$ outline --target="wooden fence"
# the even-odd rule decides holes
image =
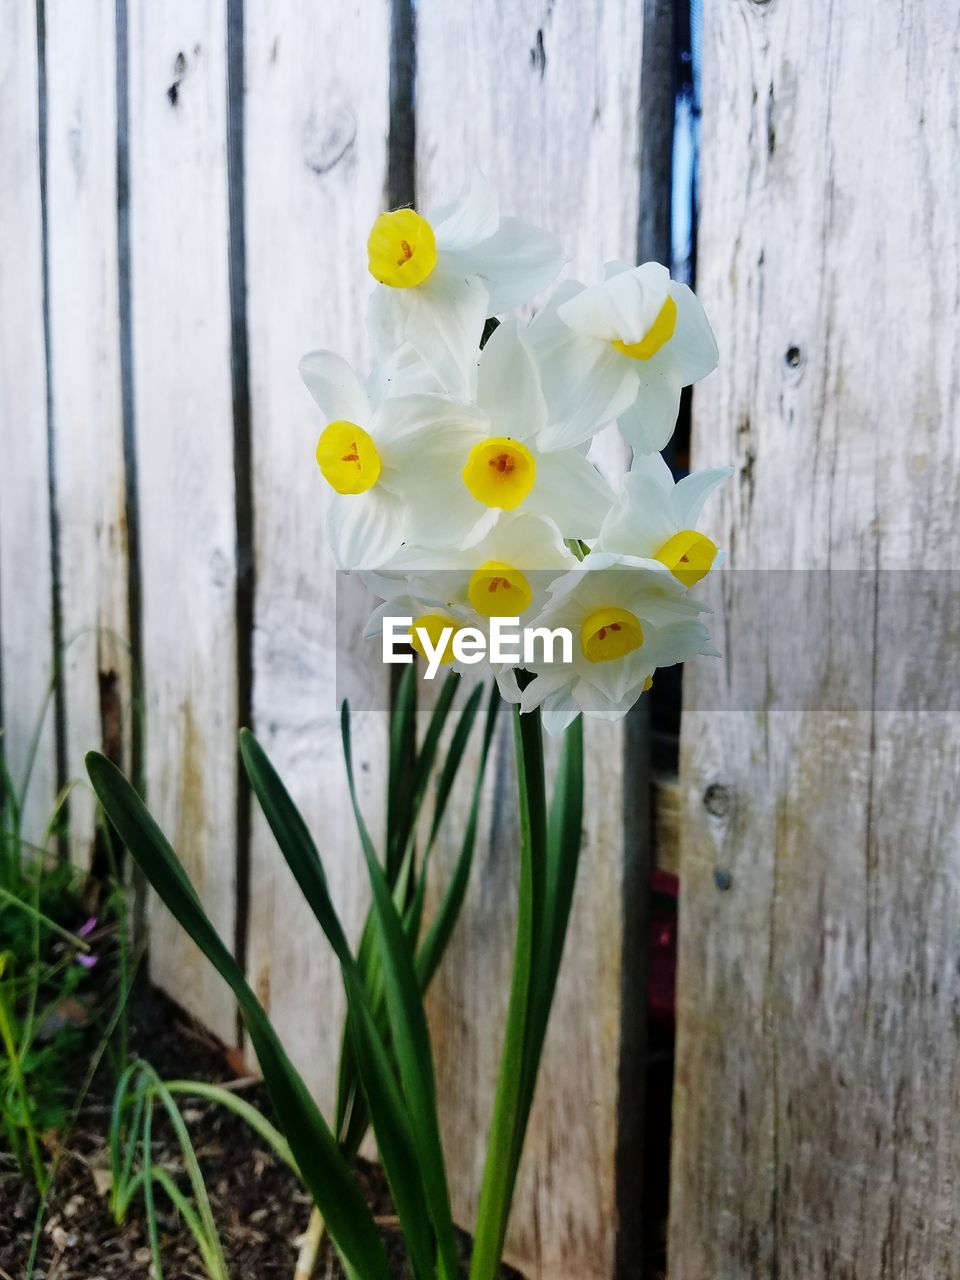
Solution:
[[[82,773],[82,752],[101,745],[134,773],[317,1096],[330,1107],[342,1005],[335,967],[239,780],[235,732],[252,723],[322,841],[335,898],[355,936],[367,904],[340,764],[333,672],[334,576],[323,542],[323,494],[311,459],[317,421],[295,371],[304,350],[326,345],[364,362],[365,234],[379,209],[413,199],[428,207],[479,163],[513,211],[562,235],[580,275],[608,257],[668,257],[673,95],[671,0],[416,0],[384,0],[0,0],[0,642],[3,750],[17,780],[34,759],[25,830],[39,841],[57,790]],[[957,1141],[960,857],[957,720],[867,712],[833,718],[776,708],[717,714],[719,688],[746,655],[728,654],[723,665],[693,664],[687,678],[681,786],[683,908],[670,1268],[676,1279],[960,1276],[960,1145]],[[949,4],[790,6],[783,0],[707,0],[704,45],[705,102],[699,288],[719,336],[723,363],[693,400],[696,462],[736,461],[739,473],[714,522],[734,568],[918,568],[951,564],[958,528],[958,27]],[[584,868],[510,1234],[511,1256],[544,1280],[604,1280],[640,1276],[646,888],[653,857],[644,713],[628,727],[590,726]],[[471,897],[430,1004],[456,1213],[467,1223],[475,1201],[510,969],[515,881],[513,812],[490,801],[511,757],[503,734],[492,764]],[[227,991],[161,910],[150,910],[152,977],[230,1044],[237,1019]],[[383,822],[384,717],[370,712],[358,725],[363,804],[375,831]],[[828,649],[812,656],[811,680],[863,675],[877,654]],[[85,864],[94,845],[94,806],[81,787],[71,795],[71,856]]]

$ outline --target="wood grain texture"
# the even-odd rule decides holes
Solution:
[[[381,836],[386,785],[387,682],[373,643],[347,633],[359,617],[338,615],[336,577],[324,534],[327,491],[313,456],[323,422],[296,370],[301,355],[319,347],[337,350],[365,373],[367,353],[363,320],[371,283],[366,267],[366,237],[376,215],[386,204],[390,13],[387,0],[317,6],[308,0],[281,6],[249,0],[245,6],[247,259],[256,559],[254,658],[254,727],[318,841],[334,899],[349,936],[356,938],[368,901],[367,880],[347,794],[340,741],[337,674],[343,687],[355,645],[359,661],[381,688],[367,692],[376,710],[354,717],[354,758],[366,819],[376,840]],[[253,825],[248,971],[289,1051],[328,1115],[332,1114],[344,1002],[338,966],[258,812]]]
[[[54,661],[47,443],[46,374],[43,316],[43,256],[38,136],[38,56],[36,16],[32,5],[5,5],[0,20],[0,112],[5,123],[0,138],[0,290],[5,302],[0,309],[0,632],[0,719],[6,763],[19,792],[29,777],[22,827],[25,839],[41,842],[56,796],[55,729],[47,698]],[[33,754],[34,740],[41,715],[44,722]]]
[[[129,5],[130,210],[132,271],[132,333],[143,589],[143,635],[147,800],[177,849],[212,920],[228,944],[233,939],[235,901],[237,749],[236,574],[227,217],[225,7],[174,0],[162,5]],[[226,1041],[235,1038],[234,1005],[227,989],[173,919],[155,903],[151,915],[151,973],[155,980]]]
[[[419,206],[424,209],[456,192],[472,164],[478,165],[499,190],[504,212],[535,221],[560,234],[572,255],[572,273],[590,279],[608,257],[633,257],[638,233],[638,165],[643,21],[639,5],[523,2],[509,5],[418,3],[417,161]],[[616,1169],[625,850],[623,726],[590,725],[587,737],[586,814],[581,876],[508,1238],[508,1255],[533,1277],[598,1279],[614,1275],[617,1235]],[[467,1226],[475,1213],[496,1078],[514,945],[518,841],[512,730],[505,713],[488,778],[485,814],[470,896],[430,999],[444,1131],[456,1215]],[[623,447],[607,438],[603,463],[612,470],[623,466]],[[437,862],[438,879],[444,876],[457,842],[450,836]]]
[[[82,23],[68,0],[48,0],[46,7],[49,290],[53,431],[58,518],[67,772],[70,779],[84,779],[83,754],[92,747],[105,750],[121,765],[129,761],[131,695],[127,595],[127,551],[119,349],[116,150],[116,37],[114,0],[99,0],[86,6]],[[88,787],[79,786],[70,797],[70,839],[72,858],[81,866],[89,865],[95,831],[95,805]]]
[[[922,663],[901,662],[882,603],[898,570],[953,566],[958,553],[960,363],[956,319],[960,298],[957,11],[923,0],[907,7],[737,3],[706,7],[700,293],[718,334],[722,364],[694,397],[696,464],[736,461],[738,474],[713,511],[712,536],[731,550],[722,593],[726,658],[687,669],[681,769],[683,820],[679,1025],[669,1271],[674,1280],[778,1276],[782,1280],[958,1277],[960,1142],[957,1137],[960,874],[959,729],[955,713],[927,711],[956,645],[944,621],[923,613]],[[772,595],[767,624],[751,629],[764,579],[742,570],[854,570],[811,629],[796,601],[820,591],[821,574],[794,575],[793,606]],[[741,706],[725,697],[756,672],[767,672],[765,697]],[[850,607],[859,582],[867,613]]]

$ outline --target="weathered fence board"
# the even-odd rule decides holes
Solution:
[[[128,41],[132,332],[142,571],[145,738],[149,804],[181,855],[212,920],[229,943],[234,931],[237,805],[237,674],[234,450],[231,394],[226,141],[226,39],[224,6],[177,0],[161,5],[130,4]],[[151,971],[157,981],[229,1042],[235,1035],[234,1005],[225,986],[171,918],[157,906],[151,916]]]
[[[128,634],[126,513],[119,342],[116,149],[116,41],[114,0],[99,0],[86,6],[82,23],[69,0],[51,0],[46,5],[46,95],[49,298],[51,347],[50,370],[63,650],[65,761],[69,779],[84,779],[83,754],[93,746],[103,747],[119,763],[129,762],[131,723],[130,651]],[[70,798],[70,845],[74,861],[88,866],[95,829],[95,804],[88,786],[75,787]]]
[[[538,222],[560,235],[573,255],[572,272],[593,279],[606,258],[634,258],[641,198],[639,168],[644,27],[640,6],[533,2],[495,8],[477,2],[455,6],[428,0],[418,5],[417,180],[419,205],[424,208],[455,191],[473,163],[499,188],[504,212]],[[624,726],[590,725],[587,739],[585,838],[575,908],[509,1234],[508,1252],[532,1277],[608,1277],[614,1273],[618,1231],[617,1147],[621,1138],[620,1090],[624,906],[630,860],[642,860],[645,851],[625,842],[625,791],[643,790],[644,778],[624,775]],[[488,779],[487,798],[496,790],[497,804],[487,810],[471,893],[430,1000],[446,1144],[452,1163],[455,1210],[464,1224],[472,1220],[482,1171],[514,945],[518,837],[515,810],[512,732],[505,714]],[[436,863],[442,876],[457,847],[456,823]],[[623,465],[623,453],[607,440],[604,463],[615,469]],[[639,1068],[633,1087],[643,1091]]]
[[[318,841],[336,903],[350,935],[356,937],[368,899],[366,875],[346,793],[335,682],[337,664],[349,663],[351,647],[342,637],[338,653],[335,573],[324,539],[325,487],[313,458],[322,420],[298,376],[297,363],[306,350],[331,348],[365,368],[364,313],[371,282],[366,270],[366,236],[377,213],[386,205],[390,14],[387,0],[364,0],[360,5],[319,7],[306,0],[277,7],[262,0],[246,5],[245,187],[256,567],[253,721],[259,735]],[[332,1112],[344,1001],[337,963],[287,869],[264,820],[256,814],[253,825],[248,958],[249,975],[301,1070],[328,1113]],[[382,709],[354,718],[354,749],[365,816],[377,839],[384,819],[387,686],[381,673],[381,693],[369,692]]]
[[[38,55],[36,16],[33,6],[6,5],[0,28],[0,117],[6,122],[0,133],[0,255],[0,401],[0,693],[2,699],[3,753],[17,791],[31,778],[21,825],[25,839],[42,841],[57,792],[54,719],[47,698],[54,658],[50,533],[48,498],[47,412],[39,130]],[[45,710],[42,731],[35,738],[37,727]]]
[[[704,56],[705,116],[700,292],[720,338],[722,365],[695,397],[696,461],[706,466],[735,457],[740,474],[720,503],[712,532],[732,553],[724,594],[728,650],[722,663],[700,661],[688,668],[681,779],[684,807],[678,1064],[669,1274],[677,1280],[774,1276],[790,1279],[960,1276],[957,1137],[960,874],[960,728],[941,674],[955,644],[945,619],[922,613],[924,660],[903,677],[883,603],[892,587],[884,571],[952,567],[958,552],[960,369],[956,319],[960,290],[957,12],[921,0],[909,6],[708,5]],[[795,605],[772,596],[768,628],[748,629],[763,583],[743,569],[866,569],[867,626],[849,629],[853,574],[810,626]],[[827,709],[806,711],[775,676],[758,705],[716,712],[751,672],[778,670],[792,652],[791,671]],[[803,590],[826,598],[809,574]]]

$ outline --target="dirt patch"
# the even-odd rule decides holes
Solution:
[[[294,1175],[239,1119],[213,1103],[179,1097],[202,1170],[231,1276],[236,1280],[267,1280],[293,1276],[299,1239],[308,1222],[311,1201]],[[94,1080],[67,1145],[47,1204],[33,1275],[36,1280],[145,1280],[152,1275],[143,1204],[135,1202],[122,1226],[114,1222],[103,1183],[109,1166],[106,1145],[114,1081],[109,1071],[101,1070]],[[221,1083],[237,1078],[224,1049],[159,992],[144,982],[136,986],[130,1005],[130,1042],[132,1051],[144,1055],[164,1078],[186,1077]],[[20,1176],[7,1152],[0,1151],[0,1280],[22,1280],[26,1273],[39,1202],[35,1190]],[[205,1274],[191,1232],[161,1194],[157,1198],[160,1217],[162,1254],[166,1280],[202,1280]],[[383,1174],[378,1167],[361,1161],[357,1176],[377,1217],[396,1277],[407,1277],[405,1254]],[[185,1188],[176,1140],[157,1111],[155,1158]],[[322,1253],[315,1274],[318,1280],[339,1280],[343,1273],[329,1248]],[[273,1118],[264,1088],[259,1083],[243,1090],[242,1096]],[[523,1280],[517,1272],[504,1267],[503,1280]],[[460,1241],[464,1263],[469,1259],[469,1236]],[[87,1064],[77,1062],[78,1083]]]

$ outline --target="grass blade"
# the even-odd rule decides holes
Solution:
[[[300,1171],[289,1145],[281,1132],[264,1117],[262,1113],[231,1090],[214,1084],[196,1080],[172,1080],[162,1082],[171,1095],[183,1094],[203,1098],[216,1103],[239,1117],[256,1133],[293,1172],[300,1176]]]

